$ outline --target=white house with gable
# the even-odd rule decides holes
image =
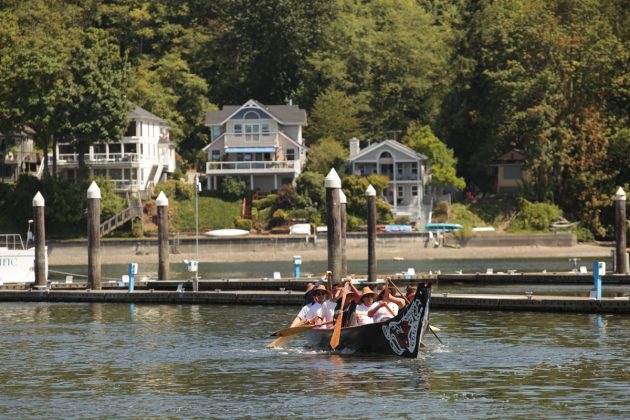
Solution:
[[[387,140],[372,144],[361,150],[359,139],[354,138],[349,141],[350,151],[348,160],[351,173],[357,176],[367,176],[373,174],[383,175],[389,177],[389,183],[383,193],[384,197],[391,206],[395,216],[407,215],[414,221],[424,216],[423,199],[425,195],[425,187],[430,181],[429,161],[427,157],[394,140]]]
[[[205,123],[210,129],[211,141],[203,150],[209,154],[206,169],[208,189],[218,189],[224,177],[236,177],[245,181],[249,189],[267,192],[277,189],[284,184],[293,184],[296,178],[301,172],[305,161],[306,153],[303,136],[303,127],[307,124],[305,111],[294,105],[264,105],[251,99],[242,105],[227,105],[216,111],[210,111],[206,114]]]
[[[89,151],[85,158],[85,162],[95,176],[102,176],[110,179],[115,183],[117,192],[150,192],[157,183],[166,178],[167,174],[172,174],[176,168],[175,146],[169,139],[169,127],[166,121],[138,106],[127,115],[128,125],[126,132],[121,139],[114,139],[97,143],[89,147]],[[58,171],[63,179],[78,181],[79,156],[72,143],[59,143],[56,148]]]

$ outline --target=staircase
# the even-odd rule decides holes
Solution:
[[[142,202],[141,202],[140,198],[132,202],[127,194],[127,199],[128,207],[122,211],[101,224],[99,232],[101,237],[106,235],[126,223],[136,218],[142,218],[143,212]]]

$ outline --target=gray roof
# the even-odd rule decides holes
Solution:
[[[157,122],[164,125],[168,125],[166,121],[163,119],[140,107],[135,107],[135,109],[127,114],[127,118],[131,120],[135,120],[152,121]]]
[[[265,105],[255,100],[251,100],[246,102],[252,102],[270,114],[283,124],[287,124],[306,125],[306,111],[300,108],[296,105]],[[230,116],[239,110],[244,105],[224,105],[221,110],[214,111],[212,110],[207,112],[205,118],[205,125],[209,126],[220,125]]]
[[[404,153],[412,157],[414,157],[420,160],[428,160],[428,157],[424,155],[419,153],[407,146],[397,141],[393,140],[384,140],[384,141],[372,144],[365,148],[360,150],[357,154],[349,158],[348,157],[348,161],[353,161],[360,157],[365,155],[376,149],[387,145]]]

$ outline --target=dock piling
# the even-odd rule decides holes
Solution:
[[[32,201],[34,215],[35,252],[35,289],[41,289],[46,288],[47,284],[46,250],[45,243],[45,201],[39,190]]]
[[[368,282],[376,282],[376,254],[375,250],[376,246],[376,192],[373,186],[370,184],[366,190],[368,221]]]
[[[100,205],[101,196],[100,189],[97,184],[93,181],[87,191],[88,211],[88,280],[87,289],[101,290],[101,257],[100,234],[100,216],[101,212]]]
[[[626,228],[627,230],[626,221],[626,193],[620,186],[615,195],[615,205],[616,209],[615,216],[616,245],[615,260],[616,261],[615,270],[615,274],[624,274],[628,273],[628,261],[626,255]]]
[[[348,274],[347,266],[346,243],[347,235],[347,198],[343,191],[344,190],[340,190],[340,212],[341,234],[341,271],[340,276],[344,277]]]
[[[333,281],[340,278],[341,268],[341,221],[340,202],[341,180],[333,167],[325,179],[327,214],[327,233],[328,255],[328,271],[332,272]]]
[[[158,220],[158,252],[159,256],[158,273],[158,280],[169,280],[169,250],[168,227],[168,199],[162,190],[156,200]]]

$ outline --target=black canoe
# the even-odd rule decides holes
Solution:
[[[339,344],[336,350],[347,350],[364,353],[371,353],[416,358],[418,354],[418,349],[429,324],[429,305],[431,293],[430,284],[419,285],[415,298],[409,304],[399,311],[397,316],[388,320],[378,323],[342,328]],[[331,350],[330,341],[333,331],[332,329],[312,329],[305,332],[305,336],[310,346],[318,349]]]

